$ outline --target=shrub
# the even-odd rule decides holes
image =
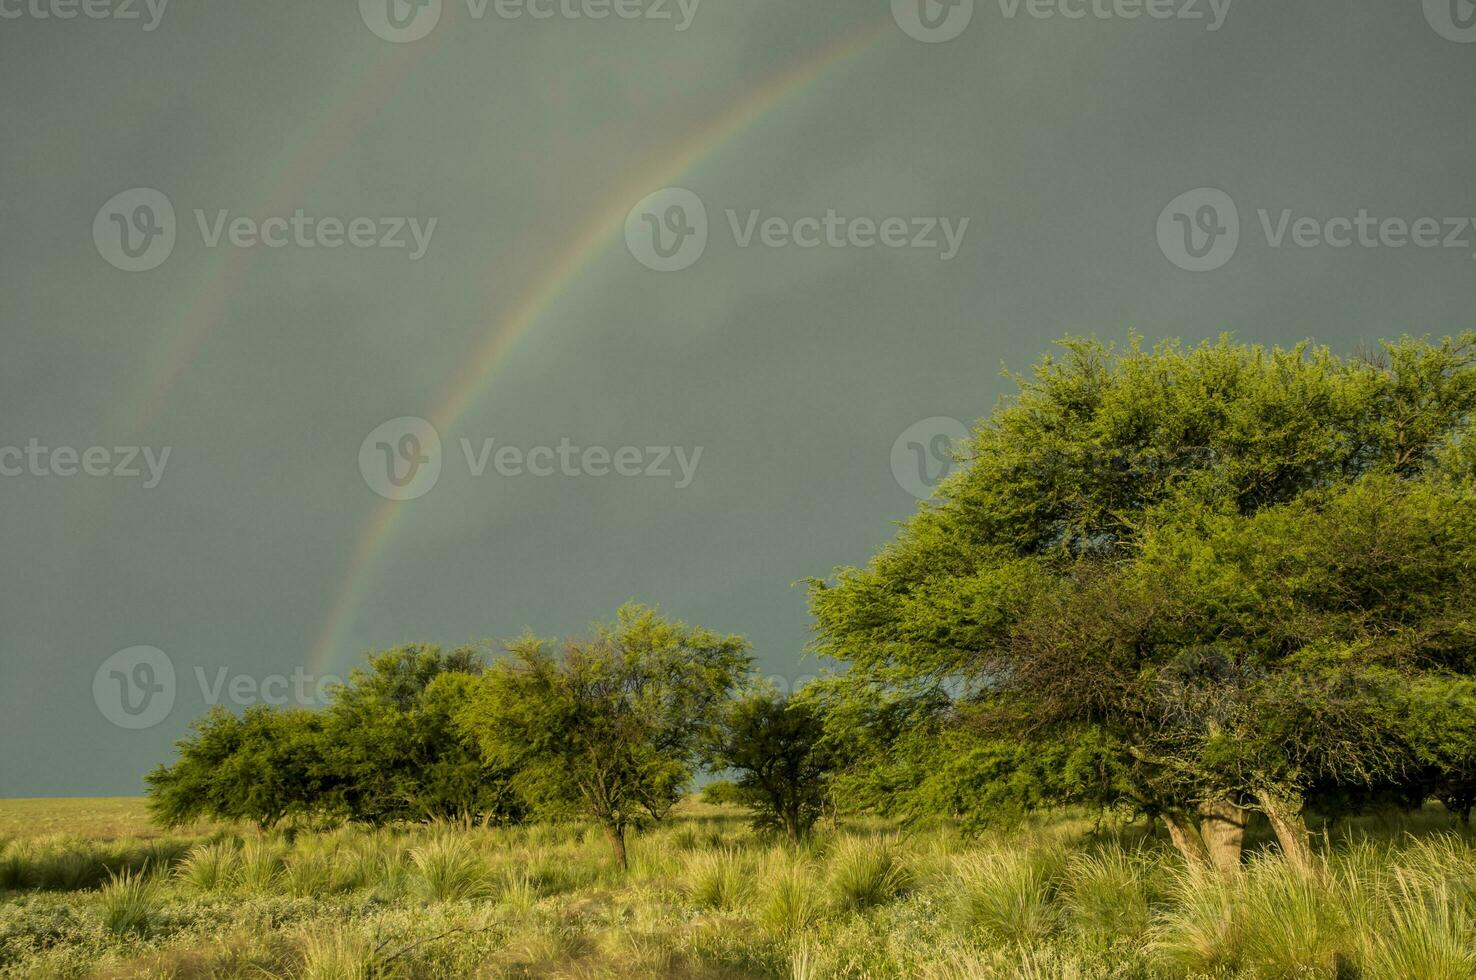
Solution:
[[[707,784],[701,791],[701,798],[704,803],[715,806],[732,806],[739,805],[742,800],[742,792],[734,782],[726,780],[719,780]]]

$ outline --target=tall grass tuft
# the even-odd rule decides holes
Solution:
[[[686,875],[693,900],[701,907],[719,910],[733,910],[743,905],[749,895],[752,871],[740,853],[727,847],[718,850],[698,853],[688,859]]]
[[[503,907],[515,913],[525,915],[531,912],[536,905],[539,897],[537,887],[531,875],[523,868],[509,868],[503,869],[498,889],[498,903]]]
[[[29,877],[35,887],[46,890],[61,891],[73,891],[92,888],[107,880],[108,870],[90,847],[62,842],[56,847],[77,847],[76,850],[49,850],[37,854],[33,861]]]
[[[1476,955],[1471,917],[1446,881],[1420,882],[1407,872],[1399,871],[1382,925],[1362,932],[1364,973],[1370,977],[1417,977],[1423,980],[1451,980],[1476,976]]]
[[[1259,973],[1272,976],[1339,976],[1347,974],[1353,956],[1342,903],[1326,886],[1327,875],[1307,875],[1281,860],[1262,860],[1253,863],[1239,889],[1239,932],[1243,939],[1247,957]]]
[[[1239,969],[1244,958],[1244,937],[1232,885],[1218,877],[1177,871],[1170,906],[1154,929],[1150,948],[1167,963],[1191,973],[1215,975],[1229,973]]]
[[[0,889],[17,890],[30,887],[32,882],[31,864],[29,850],[25,845],[19,842],[10,842],[0,853]]]
[[[967,932],[1010,943],[1029,944],[1045,940],[1059,928],[1061,918],[1053,901],[1055,890],[1050,864],[1036,851],[1003,851],[988,854],[967,856],[957,863],[957,911],[961,926]]]
[[[833,903],[842,911],[857,912],[892,901],[911,885],[911,877],[894,843],[884,838],[844,838],[835,848],[830,857],[829,886]]]
[[[332,857],[316,853],[306,853],[289,857],[285,862],[282,873],[282,885],[287,893],[295,897],[315,897],[331,893],[339,889]]]
[[[419,874],[419,882],[423,895],[432,901],[449,902],[468,900],[487,896],[489,889],[487,868],[477,853],[461,838],[447,834],[439,834],[411,852],[411,858]]]
[[[1073,927],[1079,932],[1092,937],[1107,938],[1127,936],[1135,939],[1145,934],[1151,926],[1151,896],[1148,882],[1149,864],[1139,855],[1131,854],[1116,846],[1110,846],[1095,853],[1075,855],[1067,862],[1061,894],[1061,904]]]
[[[821,958],[812,946],[806,943],[799,943],[792,952],[788,964],[788,980],[819,980],[826,975],[821,968]]]
[[[367,980],[375,974],[374,952],[365,941],[347,931],[332,931],[322,935],[310,935],[305,941],[303,950],[304,962],[300,975],[301,980]]]
[[[335,863],[339,884],[342,889],[369,888],[386,897],[396,895],[403,891],[405,872],[403,843],[379,832],[362,839],[339,851]]]
[[[160,909],[158,880],[144,870],[136,871],[127,870],[113,876],[101,890],[102,921],[105,928],[114,935],[147,934]]]
[[[234,879],[239,856],[237,846],[232,841],[221,841],[213,843],[200,844],[190,850],[176,871],[179,878],[201,891],[215,891],[228,887]]]
[[[265,893],[272,891],[277,885],[283,866],[283,847],[271,839],[259,838],[247,841],[240,851],[237,869],[236,881],[241,889],[251,892]]]
[[[767,928],[779,933],[791,936],[804,933],[818,922],[823,913],[824,903],[816,883],[816,871],[812,866],[802,863],[785,863],[773,867],[767,878],[767,889],[760,908],[760,919]]]

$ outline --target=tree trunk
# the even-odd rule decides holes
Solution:
[[[618,869],[622,872],[628,871],[628,859],[625,838],[625,831],[623,826],[606,826],[606,832],[611,844]]]
[[[1197,828],[1187,813],[1177,810],[1165,810],[1162,814],[1172,842],[1190,868],[1191,872],[1202,873],[1210,871],[1213,866],[1208,850]]]
[[[1269,790],[1256,793],[1257,800],[1275,832],[1285,857],[1292,866],[1303,873],[1312,873],[1315,868],[1306,824],[1303,818],[1301,801],[1288,795]]]
[[[1241,857],[1248,815],[1244,808],[1227,800],[1201,804],[1201,816],[1200,831],[1209,859],[1217,871],[1229,875],[1239,874],[1241,866]]]

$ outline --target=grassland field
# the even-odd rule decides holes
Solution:
[[[1315,874],[1297,874],[1258,836],[1241,876],[1226,879],[1188,872],[1161,836],[1144,824],[1063,814],[972,836],[949,826],[907,831],[874,818],[825,822],[799,850],[752,832],[742,812],[689,800],[665,823],[633,837],[629,873],[617,872],[602,831],[575,823],[498,828],[431,826],[256,829],[211,823],[165,831],[152,825],[141,799],[0,800],[0,977],[341,978],[547,977],[588,978],[1019,978],[1338,977],[1425,980],[1476,976],[1476,846],[1443,810],[1349,821],[1324,830]]]

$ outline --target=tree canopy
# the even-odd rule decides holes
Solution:
[[[950,734],[1003,761],[1019,745],[1097,759],[1095,779],[1072,781],[1022,765],[989,780],[1021,805],[1088,797],[1164,813],[1190,858],[1237,854],[1245,804],[1264,810],[1295,857],[1301,805],[1312,796],[1379,791],[1457,775],[1467,758],[1451,758],[1457,727],[1472,724],[1464,685],[1472,673],[1469,569],[1474,556],[1470,419],[1476,401],[1475,336],[1433,343],[1406,339],[1350,360],[1306,344],[1285,351],[1230,342],[1120,349],[1076,339],[1019,381],[1020,393],[976,426],[955,472],[870,564],[811,584],[818,650],[850,668],[837,688],[852,700],[874,701],[880,691],[906,701],[944,706],[931,714]],[[1427,729],[1418,735],[1406,720],[1413,714]]]
[[[645,606],[623,606],[614,623],[597,625],[592,638],[556,644],[528,635],[508,645],[508,656],[489,669],[459,716],[463,729],[476,738],[487,758],[515,773],[512,783],[535,812],[545,814],[580,814],[596,821],[608,834],[618,865],[626,867],[625,835],[628,828],[663,818],[688,790],[705,742],[750,667],[746,641],[666,619]]]
[[[733,798],[751,811],[756,828],[782,832],[794,845],[807,835],[828,802],[831,776],[836,764],[836,754],[824,738],[824,701],[799,695],[789,698],[768,687],[758,686],[733,701],[715,733],[716,741],[710,754],[713,767],[733,771],[737,776]]]
[[[367,668],[355,669],[346,684],[334,689],[324,710],[277,710],[258,704],[238,715],[218,706],[194,725],[191,736],[179,742],[175,763],[159,766],[147,777],[151,807],[162,823],[175,824],[198,818],[249,819],[267,827],[289,817],[312,815],[381,824],[399,820],[453,819],[504,822],[520,818],[524,807],[510,788],[509,775],[487,761],[476,743],[453,722],[485,667],[475,650],[463,649],[447,653],[428,645],[411,645],[370,656]]]

